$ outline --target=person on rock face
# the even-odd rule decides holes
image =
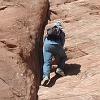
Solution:
[[[63,48],[65,41],[65,34],[62,29],[63,29],[60,21],[57,21],[52,28],[47,29],[47,33],[44,39],[43,52],[44,63],[43,68],[43,79],[41,83],[41,85],[46,85],[50,79],[50,72],[52,64],[52,58],[55,57],[56,59],[56,56],[59,61],[56,71],[56,74],[58,74],[62,76],[66,75],[64,73],[64,68],[65,62],[67,57]]]

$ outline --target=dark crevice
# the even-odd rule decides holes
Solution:
[[[41,79],[42,75],[42,71],[40,70],[43,68],[41,68],[43,64],[43,57],[42,53],[43,41],[43,35],[45,27],[48,23],[48,16],[49,15],[44,16],[44,13],[43,15],[45,18],[40,25],[38,29],[39,30],[35,32],[36,36],[35,39],[35,43],[32,47],[30,52],[28,53],[30,54],[25,56],[24,53],[23,49],[20,50],[19,55],[23,63],[24,62],[25,62],[27,66],[27,68],[31,70],[32,72],[33,74],[34,72],[35,83],[34,82],[33,85],[31,87],[31,91],[30,92],[34,89],[35,89],[35,91],[37,96],[37,91],[38,92]],[[34,97],[33,93],[31,93],[31,97],[30,100],[34,100],[33,97],[34,99],[33,95]],[[48,6],[48,10],[45,12],[48,14],[49,8]],[[32,39],[34,38],[30,35],[29,38]],[[36,98],[35,100],[38,100],[38,95]],[[33,89],[34,85],[35,84],[35,88],[34,87]],[[27,71],[26,74],[28,73]]]
[[[56,15],[57,15],[57,12],[52,10],[49,10],[51,16],[51,12],[52,13]]]
[[[0,10],[4,10],[8,7],[6,6],[2,6],[4,7],[0,7]]]
[[[9,48],[16,48],[17,46],[13,44],[7,44],[6,46]]]
[[[0,77],[0,81],[1,79],[5,84],[9,85],[8,84],[4,79]]]
[[[9,48],[16,48],[17,46],[18,45],[8,43],[4,40],[0,41],[1,42],[7,46]]]
[[[64,2],[64,4],[69,3],[71,3],[79,0],[66,0],[68,1]]]

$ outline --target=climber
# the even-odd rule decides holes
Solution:
[[[64,73],[64,68],[65,62],[67,57],[63,48],[65,40],[65,33],[63,32],[63,28],[60,21],[57,21],[52,28],[47,29],[47,33],[44,39],[43,52],[44,61],[43,70],[43,79],[41,83],[41,85],[45,85],[49,82],[50,78],[50,72],[52,64],[52,58],[55,57],[56,59],[56,56],[59,60],[59,62],[57,68],[55,72],[60,75],[62,76],[66,75]]]

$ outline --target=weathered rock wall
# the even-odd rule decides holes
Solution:
[[[46,16],[48,8],[48,0],[0,0],[0,100],[37,100],[37,94],[39,83],[39,75],[40,65],[39,54],[41,46],[42,40],[43,31],[45,24],[46,20]]]

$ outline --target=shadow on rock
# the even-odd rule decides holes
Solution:
[[[81,65],[77,64],[66,64],[65,67],[65,75],[78,75],[76,74],[80,73],[80,71]]]
[[[70,75],[78,75],[76,74],[80,73],[80,71],[81,65],[77,64],[66,64],[65,67],[65,71],[64,69],[65,73],[65,76]],[[53,87],[51,86],[55,85],[57,79],[61,78],[61,76],[59,75],[55,75],[55,76],[51,78],[50,82],[48,83],[47,87]]]
[[[51,78],[49,83],[48,83],[47,87],[51,87],[57,82],[55,81],[61,77],[62,76],[58,75],[55,75],[55,76]]]

